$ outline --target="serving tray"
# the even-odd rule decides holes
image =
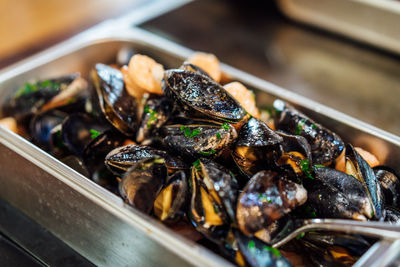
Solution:
[[[14,133],[0,128],[0,197],[43,226],[93,263],[102,266],[230,266],[231,264],[211,251],[180,236],[160,223],[125,204],[120,198],[81,175]],[[9,93],[28,80],[38,78],[47,78],[78,71],[85,77],[96,62],[108,63],[113,61],[118,50],[127,45],[138,52],[151,56],[167,67],[177,67],[192,51],[140,29],[121,26],[120,24],[107,24],[88,31],[11,67],[0,73],[0,102],[4,101]],[[365,148],[375,154],[381,161],[400,170],[400,138],[334,110],[224,64],[222,70],[235,80],[241,81],[256,92],[259,107],[270,104],[278,97],[287,100],[317,121],[338,133],[346,141]],[[400,253],[400,242],[390,243],[381,241],[375,244],[355,265],[361,266],[372,263],[387,264]]]

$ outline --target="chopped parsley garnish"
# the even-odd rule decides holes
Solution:
[[[236,178],[236,176],[233,172],[229,170],[230,175],[234,178]]]
[[[298,135],[300,134],[303,129],[306,122],[306,119],[302,119],[298,122],[297,127],[295,134]]]
[[[308,159],[304,159],[300,161],[300,168],[307,177],[311,179],[315,179],[314,178],[311,173],[309,161]]]
[[[259,193],[258,196],[258,200],[262,201],[263,202],[272,203],[272,201],[273,200],[269,199],[268,198],[265,194]]]
[[[303,238],[305,235],[305,233],[303,232],[298,235],[296,237],[297,240]]]
[[[149,114],[149,119],[147,123],[147,128],[150,128],[153,123],[157,120],[157,115],[158,113],[152,109],[150,109],[148,105],[145,105],[144,107],[144,111],[145,113]]]
[[[210,156],[216,153],[217,152],[213,149],[209,149],[211,150],[208,152],[199,151],[198,153],[201,155],[206,156]]]
[[[215,213],[218,214],[219,212],[219,208],[217,204],[215,203],[213,203],[213,208]]]
[[[193,166],[196,170],[200,171],[201,169],[200,163],[200,159],[197,159],[197,160],[193,162]]]
[[[44,88],[48,88],[54,90],[58,89],[60,86],[60,84],[53,82],[49,80],[45,80],[45,81],[33,83],[26,83],[21,87],[19,89],[15,94],[15,97],[19,97],[23,95],[38,91],[39,90]]]
[[[255,242],[252,240],[250,240],[248,244],[248,249],[254,249],[255,247]]]
[[[221,125],[221,129],[222,128],[227,131],[230,129],[229,124],[228,123],[224,123]]]
[[[185,137],[193,138],[194,137],[200,134],[201,133],[201,129],[195,128],[192,132],[188,127],[184,126],[181,126],[180,128],[181,132],[183,132]]]
[[[220,133],[217,133],[216,135],[217,139],[221,139],[222,138]]]
[[[90,131],[91,137],[93,139],[94,139],[100,135],[100,132],[93,129],[88,130]]]
[[[264,245],[263,248],[265,250],[267,250],[271,252],[271,253],[277,257],[281,257],[281,254],[279,250],[270,246],[268,246]]]
[[[316,124],[312,123],[314,124],[311,125],[312,129],[316,129],[317,128]]]
[[[315,168],[325,168],[326,166],[321,164],[317,164],[312,166]]]

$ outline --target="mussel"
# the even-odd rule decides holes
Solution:
[[[153,208],[154,202],[160,190],[166,181],[167,175],[167,170],[165,166],[164,158],[154,157],[152,158],[148,158],[140,161],[129,169],[125,174],[119,186],[119,191],[123,199],[130,205],[149,215]]]
[[[371,215],[376,219],[380,220],[384,218],[383,210],[383,206],[384,196],[380,186],[379,181],[371,168],[368,164],[359,154],[353,147],[351,144],[347,144],[345,152],[346,152],[346,173],[352,175],[362,183],[366,189],[367,196],[372,204],[373,209]]]
[[[169,172],[172,173],[176,171],[188,169],[188,167],[179,157],[168,154],[164,151],[153,148],[148,146],[140,145],[127,145],[125,146],[118,147],[112,150],[106,155],[105,159],[105,163],[108,168],[112,172],[116,175],[123,175],[127,170],[138,162],[145,159],[156,157],[161,157],[165,159],[165,163],[167,167]]]
[[[221,153],[231,145],[237,136],[236,129],[227,123],[222,123],[204,120],[188,120],[182,119],[172,124],[169,124],[164,127],[164,131],[165,135],[164,142],[168,147],[180,154],[184,154],[193,159],[201,157],[215,158],[221,155]]]
[[[138,104],[136,99],[129,95],[125,88],[123,77],[121,71],[110,66],[102,64],[96,64],[94,70],[92,70],[92,78],[97,94],[97,100],[104,116],[115,128],[127,136],[131,136],[135,134],[138,127],[138,119],[137,108]]]
[[[232,153],[232,157],[237,165],[243,173],[250,177],[261,170],[271,170],[282,154],[281,142],[283,142],[283,138],[278,134],[272,130],[262,121],[255,118],[250,118],[248,122],[242,126],[236,143]]]
[[[311,147],[313,160],[314,164],[323,164],[328,165],[334,161],[342,152],[344,148],[344,143],[338,135],[322,126],[306,116],[287,103],[281,100],[274,100],[274,107],[277,114],[275,118],[275,124],[276,128],[293,135],[300,135],[306,138]]]
[[[346,218],[360,220],[365,220],[373,217],[373,204],[368,196],[368,192],[363,183],[352,176],[340,171],[326,167],[314,167],[315,180],[307,180],[305,185],[309,193],[309,199],[308,203],[313,207],[319,216],[330,218]]]
[[[245,119],[246,115],[246,111],[241,106],[224,88],[209,77],[195,72],[185,70],[173,69],[165,71],[163,82],[163,91],[168,98],[172,101],[187,115],[193,117],[201,117],[226,122],[239,122]]]
[[[164,97],[159,98],[151,98],[147,100],[144,106],[142,115],[141,120],[140,126],[137,132],[136,139],[137,142],[143,144],[151,144],[158,133],[158,131],[170,117],[172,110],[172,105],[168,99]]]
[[[208,159],[201,158],[194,162],[191,171],[190,187],[192,192],[189,211],[191,221],[198,231],[199,231],[215,242],[220,243],[225,238],[228,231],[230,223],[234,222],[235,218],[235,209],[237,193],[237,183],[235,179],[226,168]]]
[[[164,222],[174,222],[180,219],[185,216],[189,194],[188,179],[184,171],[178,171],[169,177],[168,176],[167,181],[158,194],[154,202],[154,215],[160,220]]]
[[[375,175],[379,182],[382,191],[385,197],[385,205],[391,206],[395,207],[400,208],[400,176],[393,170],[387,167],[381,166],[376,166],[374,170]]]
[[[260,171],[252,177],[239,196],[236,212],[237,223],[241,231],[247,235],[257,235],[262,233],[267,227],[287,214],[296,207],[305,203],[307,199],[307,192],[303,186],[295,183],[287,179],[277,172],[267,171]],[[269,238],[261,238],[265,240]]]
[[[53,79],[43,80],[31,83],[26,83],[21,87],[3,103],[2,108],[2,116],[12,116],[18,120],[21,120],[28,116],[33,114],[40,110],[41,107],[47,103],[54,97],[67,88],[80,74],[72,74],[70,75]]]

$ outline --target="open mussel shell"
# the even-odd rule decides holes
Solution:
[[[234,233],[238,248],[238,251],[236,255],[236,263],[240,266],[252,266],[256,267],[267,266],[278,266],[287,267],[292,266],[288,260],[281,254],[279,250],[270,246],[256,238],[244,235],[239,231],[235,230]]]
[[[167,98],[163,96],[164,97],[152,98],[148,99],[145,104],[143,110],[140,126],[137,132],[136,139],[138,143],[146,144],[150,144],[157,135],[159,130],[169,118],[171,114],[172,110],[172,104]]]
[[[5,101],[2,106],[2,116],[6,117],[8,116],[12,116],[18,120],[21,120],[28,116],[33,114],[40,110],[40,108],[66,88],[67,88],[70,83],[80,75],[78,74],[72,74],[62,77],[53,79],[43,80],[31,83],[27,83],[22,86]]]
[[[189,189],[187,181],[187,177],[184,171],[179,171],[167,178],[167,182],[160,191],[157,196],[154,202],[154,215],[159,219],[164,222],[173,222],[177,221],[182,218],[185,214],[189,195]]]
[[[367,195],[373,205],[373,217],[379,220],[383,219],[384,215],[383,212],[384,196],[381,190],[379,181],[375,175],[374,172],[369,165],[359,154],[353,147],[350,143],[346,145],[345,155],[346,173],[351,175],[360,181],[364,185],[366,189]]]
[[[312,120],[289,104],[279,99],[274,101],[274,107],[276,111],[275,124],[276,128],[293,135],[299,135],[305,137],[311,146],[312,156],[314,164],[321,164],[328,165],[334,161],[342,152],[344,148],[344,143],[338,135]]]
[[[193,163],[192,167],[190,183],[192,193],[190,203],[190,216],[191,221],[198,231],[202,233],[208,238],[218,243],[225,238],[229,228],[229,224],[235,220],[235,204],[237,193],[237,183],[233,176],[222,166],[208,159],[199,159]]]
[[[180,108],[189,116],[201,117],[226,122],[239,122],[246,118],[246,112],[236,100],[220,85],[207,76],[191,71],[176,69],[171,69],[164,72],[163,89],[165,94],[171,101],[175,102],[176,106]]]
[[[373,243],[365,239],[361,236],[357,235],[352,235],[343,233],[331,232],[309,232],[304,234],[302,238],[312,243],[321,247],[326,247],[337,246],[344,247],[351,252],[352,255],[359,257],[367,251]]]
[[[283,142],[283,138],[271,129],[262,121],[255,118],[250,118],[248,122],[242,126],[236,143],[232,153],[232,157],[239,168],[243,173],[250,177],[261,170],[270,170],[275,168],[277,160],[281,157],[282,152],[281,143]]]
[[[307,192],[302,185],[293,182],[287,179],[277,172],[267,171],[261,171],[252,177],[239,196],[236,212],[237,223],[241,231],[247,235],[257,235],[257,232],[262,232],[271,224],[282,217],[296,207],[301,205],[307,201]]]
[[[215,158],[221,155],[233,142],[237,136],[235,128],[229,124],[203,120],[189,120],[181,119],[180,121],[164,126],[164,144],[179,154],[183,154],[193,159],[201,157]]]
[[[135,134],[138,127],[137,106],[137,100],[134,98],[126,91],[122,73],[117,69],[100,63],[96,64],[91,76],[95,87],[99,104],[105,118],[118,130],[127,136],[131,136]]]
[[[382,191],[385,197],[385,205],[391,206],[395,207],[400,208],[400,177],[394,170],[384,166],[378,166],[373,169],[376,177],[378,180]]]
[[[33,143],[43,149],[49,152],[54,152],[56,148],[54,142],[53,144],[54,136],[53,136],[57,131],[53,129],[61,124],[68,115],[65,113],[58,110],[49,110],[47,111],[41,112],[37,114],[31,119],[30,124],[29,134],[32,139]]]
[[[363,183],[358,180],[354,177],[345,173],[331,168],[325,167],[314,167],[315,178],[323,182],[325,186],[337,189],[338,192],[342,193],[347,200],[349,204],[355,208],[360,213],[369,218],[373,218],[373,205],[368,196],[367,190]],[[330,205],[335,205],[335,203],[328,204],[330,197],[326,196],[328,192],[322,192],[319,190],[311,194],[313,195],[309,197],[310,201],[314,200],[320,202],[320,205],[326,204],[325,210],[329,212],[330,208]],[[339,202],[342,196],[339,196],[337,205],[343,205],[343,208],[348,207],[347,202],[343,203]],[[305,183],[306,189],[309,183],[314,183],[314,181],[308,181],[308,183]],[[349,211],[344,214],[351,214],[351,212]],[[325,208],[321,207],[317,210],[323,209]]]
[[[124,146],[118,147],[112,150],[106,155],[105,159],[105,163],[108,168],[112,172],[116,175],[123,175],[127,170],[138,162],[145,159],[156,157],[160,157],[165,159],[165,163],[169,173],[173,173],[176,171],[188,169],[188,166],[179,158],[166,153],[165,151],[159,150],[148,146],[140,145],[128,145]]]
[[[166,181],[167,175],[167,170],[165,166],[165,162],[163,158],[155,157],[142,160],[130,168],[125,174],[119,185],[119,191],[122,198],[130,205],[147,214],[148,214],[152,211],[155,199]]]
[[[76,155],[82,157],[84,150],[89,143],[96,137],[101,133],[109,129],[109,125],[106,124],[84,113],[75,113],[68,116],[63,122],[61,128],[61,133],[63,142],[68,149]]]

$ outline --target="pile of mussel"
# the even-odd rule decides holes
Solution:
[[[220,71],[217,59],[211,54],[197,53],[176,69],[167,69],[150,58],[136,53],[129,61],[109,65],[95,64],[87,81],[78,74],[25,84],[11,95],[2,106],[1,115],[15,121],[14,129],[38,146],[85,176],[123,198],[128,204],[145,213],[156,218],[195,241],[206,246],[240,266],[287,266],[294,265],[339,266],[352,264],[377,240],[355,235],[326,232],[314,232],[304,233],[278,250],[272,247],[272,241],[290,218],[343,218],[363,221],[376,220],[396,224],[400,224],[400,180],[394,170],[379,164],[374,156],[363,150],[346,143],[336,134],[297,110],[287,102],[277,99],[269,112],[256,108],[253,93],[237,81],[228,83],[229,78]]]

